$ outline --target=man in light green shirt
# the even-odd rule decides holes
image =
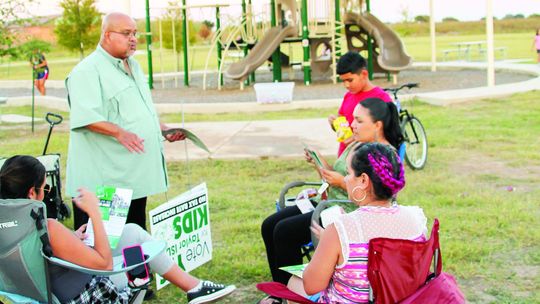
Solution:
[[[146,197],[153,194],[165,192],[168,186],[161,131],[169,129],[164,124],[160,124],[145,77],[138,63],[131,57],[135,52],[137,41],[136,25],[132,18],[122,14],[114,13],[106,16],[103,21],[100,43],[95,51],[77,65],[71,72],[66,80],[66,85],[69,95],[70,109],[70,137],[67,162],[66,193],[75,198],[77,189],[84,186],[94,192],[98,186],[111,186],[133,190],[133,197],[128,216],[127,222],[137,224],[144,228],[146,224]],[[88,221],[86,215],[73,204],[75,230]],[[184,140],[184,134],[178,132],[166,136],[167,141]]]

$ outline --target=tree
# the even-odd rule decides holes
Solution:
[[[410,21],[410,9],[408,5],[404,4],[401,4],[399,8],[399,12],[402,17],[402,22],[406,23]]]
[[[95,6],[95,0],[64,0],[59,4],[64,10],[61,18],[56,21],[55,33],[58,38],[58,43],[73,51],[78,51],[82,60],[84,57],[84,51],[95,47],[99,39],[100,33],[101,13],[98,12]]]
[[[506,14],[502,19],[505,20],[512,19],[515,17],[511,14]]]
[[[204,20],[202,23],[211,31],[212,30],[214,26],[214,22],[208,20]]]
[[[534,13],[530,15],[526,18],[531,19],[535,19],[540,18],[540,14]]]
[[[36,0],[1,0],[0,3],[0,57],[8,56],[17,57],[18,53],[17,47],[13,46],[16,39],[16,27],[28,21],[20,16],[28,15],[27,7]]]
[[[51,46],[51,44],[45,41],[37,39],[33,39],[29,41],[28,41],[21,45],[18,49],[19,58],[24,59],[28,59],[32,54],[34,50],[39,50],[44,53],[46,53],[50,52]]]
[[[458,22],[460,21],[456,18],[452,17],[446,17],[441,20],[444,22]]]
[[[416,22],[422,23],[426,23],[429,22],[430,18],[429,16],[425,15],[419,15],[414,18],[415,23]]]
[[[179,54],[182,49],[183,38],[182,31],[182,22],[181,18],[175,18],[167,17],[162,20],[162,34],[163,46],[169,49],[173,49],[173,34],[172,25],[174,22],[174,34],[176,42],[176,50]],[[194,43],[196,40],[197,32],[194,25],[193,21],[188,21],[188,38],[190,43]]]

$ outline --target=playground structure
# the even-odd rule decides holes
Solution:
[[[189,56],[193,56],[193,48],[187,40],[189,12],[194,9],[214,9],[216,28],[212,35],[203,73],[203,89],[207,88],[211,62],[217,54],[217,88],[221,89],[223,85],[223,77],[239,81],[241,89],[255,81],[255,70],[266,62],[271,62],[272,78],[273,82],[282,82],[282,69],[289,69],[289,78],[294,79],[294,66],[301,66],[304,84],[309,85],[312,81],[312,74],[328,75],[335,84],[338,78],[335,69],[337,60],[342,54],[342,43],[346,41],[348,49],[360,52],[367,58],[369,75],[373,79],[373,73],[386,73],[389,79],[392,74],[396,83],[398,72],[411,66],[413,60],[405,52],[402,41],[394,31],[370,13],[369,1],[355,0],[335,1],[315,0],[270,0],[270,4],[265,4],[262,12],[255,12],[251,0],[242,0],[240,17],[223,16],[219,8],[227,7],[231,11],[230,4],[186,5],[186,0],[182,0],[182,5],[173,8],[182,12],[181,16],[183,43],[182,48],[184,60],[184,85],[189,86],[190,73]],[[299,46],[302,51],[301,59],[293,53]],[[159,33],[161,43],[161,22]],[[163,50],[160,42],[160,56]]]

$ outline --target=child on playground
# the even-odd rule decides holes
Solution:
[[[338,115],[331,115],[327,118],[333,130],[333,121],[339,116],[344,116],[348,122],[350,127],[353,121],[353,112],[358,103],[369,98],[379,98],[386,102],[392,102],[391,97],[381,88],[372,84],[369,79],[366,60],[359,53],[355,52],[349,51],[340,58],[337,64],[337,73],[348,91],[345,95],[338,111]],[[350,143],[354,141],[354,137],[350,137],[339,144],[338,158]]]
[[[535,48],[537,53],[537,61],[540,65],[540,29],[539,27],[536,31],[536,33],[535,37],[533,41],[533,48]]]
[[[48,79],[49,73],[49,68],[45,57],[42,52],[38,49],[34,49],[30,57],[30,62],[35,72],[35,77],[34,84],[42,96],[46,95],[45,81]]]

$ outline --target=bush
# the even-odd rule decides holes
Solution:
[[[425,23],[430,21],[430,17],[426,15],[419,15],[414,18],[415,23],[416,22]]]
[[[446,17],[442,19],[442,22],[458,22],[460,21],[456,18],[452,17]]]
[[[176,43],[176,52],[179,53],[182,51],[183,46],[182,23],[181,19],[177,18],[173,19],[171,17],[162,20],[162,33],[163,47],[170,49],[173,49],[173,32],[172,27],[174,22],[175,37]],[[190,19],[188,26],[189,33],[188,34],[188,38],[191,45],[197,40],[197,29],[194,24]]]
[[[43,53],[47,53],[50,52],[51,48],[51,44],[45,41],[37,39],[33,39],[23,44],[18,47],[18,55],[17,57],[22,60],[26,60],[31,57],[32,54],[34,50],[39,50]]]
[[[479,34],[485,34],[485,21],[467,21],[457,22],[438,22],[436,25],[436,30],[437,34],[454,34],[464,35]],[[540,25],[537,19],[529,17],[525,19],[494,20],[494,29],[496,33],[508,33],[531,32],[536,30]],[[429,35],[429,23],[420,23],[401,23],[391,24],[390,27],[402,37],[411,36],[422,36]]]

